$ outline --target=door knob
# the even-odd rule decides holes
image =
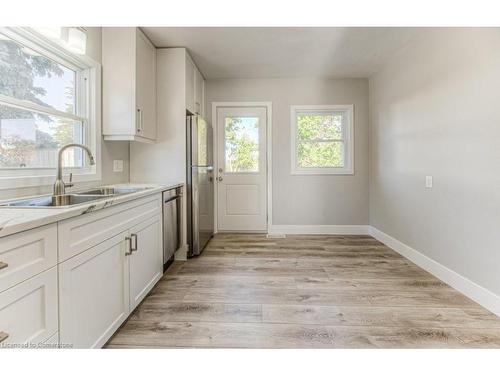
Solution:
[[[219,176],[218,179],[218,181],[223,181],[223,178]]]

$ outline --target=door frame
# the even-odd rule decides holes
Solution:
[[[267,216],[267,233],[272,225],[272,101],[264,101],[262,102],[212,102],[212,117],[213,139],[213,144],[214,156],[213,160],[214,168],[214,177],[219,168],[218,153],[219,155],[218,133],[217,112],[218,108],[231,108],[235,107],[239,108],[244,107],[257,107],[266,108],[266,155],[267,159],[266,172],[266,180],[267,202],[266,206]],[[218,232],[218,186],[217,182],[214,191],[214,233]]]

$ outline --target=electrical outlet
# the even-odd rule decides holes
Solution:
[[[425,179],[425,187],[429,189],[433,187],[433,177],[431,176],[426,176]]]
[[[113,163],[113,172],[123,172],[123,160],[114,160]]]

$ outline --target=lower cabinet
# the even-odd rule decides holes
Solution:
[[[59,265],[59,277],[60,343],[61,347],[89,348],[101,348],[162,276],[161,215],[156,215],[139,224],[67,260]]]
[[[58,327],[57,294],[57,267],[47,270],[0,293],[0,348],[35,348],[56,335]]]
[[[156,216],[134,227],[130,231],[131,240],[134,250],[129,258],[130,266],[130,310],[134,310],[161,277],[163,273],[162,230],[162,216]]]
[[[60,264],[59,269],[60,328],[60,347],[89,348],[101,347],[128,316],[129,308],[129,299],[128,280],[129,276],[128,263],[126,258],[127,246],[125,238],[126,233],[122,233]]]

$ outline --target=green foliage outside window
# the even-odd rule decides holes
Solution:
[[[297,118],[297,159],[298,167],[305,168],[344,167],[344,143],[342,137],[342,114],[299,114]]]
[[[225,120],[225,146],[226,172],[258,172],[259,168],[259,146],[258,139],[259,127],[258,118],[227,117]]]
[[[37,162],[36,155],[44,150],[52,150],[56,152],[58,148],[68,143],[80,141],[83,125],[70,119],[51,116],[5,105],[0,105],[0,167],[27,167]],[[53,77],[62,77],[68,69],[51,60],[28,49],[14,41],[0,35],[0,93],[9,97],[30,102],[49,108],[54,108],[43,100],[48,93],[46,89],[37,84],[37,79],[43,78],[47,80]],[[28,138],[21,137],[22,128],[18,134],[8,136],[1,125],[1,121],[24,120],[30,120],[35,124],[34,137]],[[64,106],[63,111],[74,114],[75,86],[74,79],[66,88]],[[49,124],[48,128],[44,131],[39,128],[38,123]]]

